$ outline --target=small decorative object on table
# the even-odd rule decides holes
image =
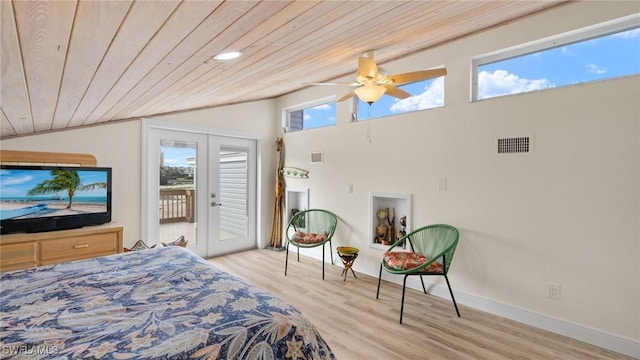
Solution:
[[[352,268],[354,262],[358,255],[359,249],[354,247],[337,247],[337,252],[343,263],[344,267],[341,275],[345,276],[343,281],[346,281],[346,278],[348,270],[351,270],[354,277],[358,278]]]

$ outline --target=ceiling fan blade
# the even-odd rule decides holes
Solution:
[[[378,72],[377,65],[373,59],[364,57],[360,57],[359,60],[358,76],[365,79],[376,79]]]
[[[400,74],[387,76],[385,80],[389,82],[394,85],[400,85],[429,79],[438,77],[443,76],[447,74],[446,68],[437,68],[439,69],[434,69],[418,71]]]
[[[303,83],[303,85],[307,85],[322,86],[330,85],[335,86],[335,85],[346,86],[356,86],[361,85],[356,82],[312,82],[308,83]]]
[[[349,99],[355,96],[355,93],[353,92],[351,92],[338,99],[337,102],[341,102]]]
[[[403,99],[410,97],[411,95],[405,91],[396,87],[392,85],[385,85],[386,90],[385,94],[388,95],[398,98]]]

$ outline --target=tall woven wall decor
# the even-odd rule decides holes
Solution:
[[[272,227],[270,237],[269,248],[277,250],[281,250],[284,249],[282,245],[283,227],[283,197],[285,185],[282,171],[284,164],[284,146],[282,137],[276,140],[276,149],[279,153],[278,168],[277,166],[276,173],[275,196],[273,218]]]

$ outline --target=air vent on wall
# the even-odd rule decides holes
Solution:
[[[528,154],[532,153],[533,147],[533,136],[525,136],[497,137],[494,145],[497,154]]]
[[[310,160],[311,164],[316,164],[323,163],[323,152],[319,151],[315,152],[311,152]]]

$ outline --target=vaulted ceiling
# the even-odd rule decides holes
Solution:
[[[527,1],[204,1],[59,0],[39,1],[9,1],[1,0],[1,86],[0,101],[2,138],[94,124],[104,122],[277,97],[305,87],[304,83],[326,81],[355,72],[358,57],[368,50],[376,49],[376,62],[380,64],[565,3],[567,0]],[[244,53],[241,58],[226,62],[212,60],[212,56],[227,50],[238,50]]]

